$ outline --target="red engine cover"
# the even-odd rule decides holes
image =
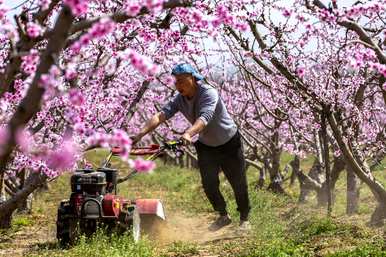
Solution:
[[[119,214],[123,203],[123,201],[122,197],[110,194],[106,194],[102,202],[102,206],[103,212],[105,216],[113,216],[118,217]]]

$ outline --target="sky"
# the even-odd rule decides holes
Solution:
[[[3,0],[5,6],[9,7],[7,8],[12,8],[16,7],[25,1],[26,0]],[[18,12],[19,9],[20,11],[20,8],[19,8],[15,10],[13,10],[7,13],[8,17],[11,17]]]

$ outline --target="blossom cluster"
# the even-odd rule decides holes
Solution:
[[[91,40],[100,38],[113,31],[115,27],[115,24],[111,19],[107,18],[102,18],[99,22],[95,23],[88,32],[84,35],[80,37],[80,39],[75,42],[70,48],[73,54],[77,54],[80,52],[81,48],[86,46],[90,44]]]
[[[53,66],[52,66],[47,74],[42,74],[40,80],[39,86],[48,90],[56,88],[59,88],[60,84],[60,80],[59,79],[61,75],[61,72],[59,68],[55,65]]]
[[[236,18],[225,5],[218,5],[215,11],[215,14],[216,18],[212,20],[212,25],[217,28],[220,24],[225,23],[223,24],[229,25],[238,29],[242,31],[246,31],[248,28],[248,26],[244,18],[244,21],[238,21]]]
[[[21,68],[26,74],[31,75],[35,73],[37,66],[38,63],[40,58],[39,57],[39,53],[36,49],[32,49],[28,55],[22,57],[22,61]]]
[[[128,0],[125,2],[125,6],[124,8],[126,12],[128,15],[133,17],[137,15],[138,15],[142,8],[146,8],[149,12],[151,12],[155,13],[161,10],[162,10],[163,6],[164,0],[152,0],[138,1]]]
[[[88,10],[89,0],[63,0],[64,4],[68,5],[72,11],[72,12],[75,16],[79,16],[86,13]]]
[[[49,7],[50,2],[51,4],[51,0],[39,0],[39,6],[40,6],[42,10],[47,10]]]
[[[132,49],[128,49],[118,55],[124,60],[125,60],[129,61],[132,66],[138,71],[143,74],[150,77],[155,75],[159,72],[159,68],[158,65],[154,64],[150,59],[136,52],[136,51]]]
[[[28,22],[26,31],[28,36],[32,38],[35,38],[41,35],[42,33],[42,28],[41,26],[37,24],[32,22]]]
[[[138,158],[134,160],[129,159],[132,141],[126,132],[122,130],[114,129],[111,134],[105,133],[100,133],[98,132],[94,134],[87,139],[87,144],[91,146],[99,146],[111,148],[115,147],[119,147],[120,151],[119,153],[123,160],[126,160],[131,167],[139,172],[148,172],[152,171],[155,167],[155,163],[151,161],[143,160],[142,158]]]

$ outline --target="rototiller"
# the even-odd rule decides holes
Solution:
[[[135,241],[139,241],[141,230],[141,220],[152,218],[165,220],[165,216],[163,206],[159,199],[142,199],[130,200],[118,195],[117,194],[117,184],[126,180],[138,172],[136,170],[132,171],[126,176],[122,178],[118,178],[118,170],[111,167],[111,158],[120,154],[121,148],[113,148],[99,169],[80,169],[75,171],[71,178],[71,194],[70,199],[62,200],[58,209],[57,218],[57,238],[61,245],[72,244],[79,234],[92,235],[96,230],[98,226],[106,226],[109,232],[115,229],[121,232],[131,228],[133,232],[133,237]],[[132,149],[130,155],[150,155],[146,160],[153,160],[165,153],[167,150],[172,151],[176,154],[181,154],[182,141],[165,141],[162,146],[158,145],[151,145],[147,147],[140,147]]]

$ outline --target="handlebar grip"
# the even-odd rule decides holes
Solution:
[[[165,147],[170,149],[177,146],[182,146],[184,145],[184,141],[181,139],[176,140],[166,141],[164,144]]]

